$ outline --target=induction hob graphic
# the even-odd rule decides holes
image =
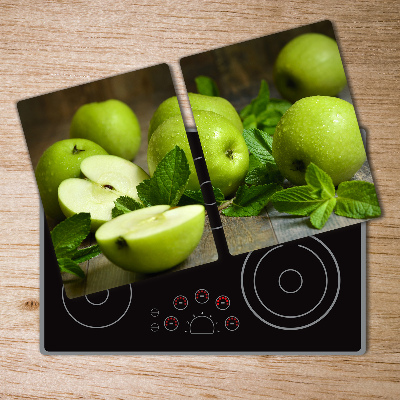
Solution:
[[[366,227],[363,223],[242,255],[232,256],[227,254],[215,262],[194,268],[73,299],[67,297],[55,264],[53,252],[46,229],[42,229],[41,312],[41,351],[45,354],[85,353],[90,354],[331,354],[363,354],[366,350]]]

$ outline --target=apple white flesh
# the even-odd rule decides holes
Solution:
[[[108,187],[121,193],[121,195],[126,195],[140,202],[136,189],[137,185],[144,180],[149,178],[148,174],[141,168],[135,164],[129,161],[119,157],[111,155],[106,155],[104,156],[93,156],[84,160],[81,164],[81,171],[84,176],[91,181],[95,182],[100,185]]]
[[[173,208],[167,205],[159,205],[130,212],[115,218],[101,226],[97,231],[95,236],[102,252],[111,262],[126,270],[142,273],[156,273],[172,268],[186,259],[198,245],[203,234],[205,217],[205,211],[203,205],[191,205]]]
[[[115,206],[114,201],[121,196],[128,196],[140,202],[137,193],[137,185],[149,177],[141,168],[131,162],[119,157],[110,155],[103,156],[93,156],[86,159],[81,164],[81,172],[87,179],[75,178],[71,178],[63,181],[58,188],[58,200],[62,211],[67,218],[83,211],[91,214],[91,230],[95,231],[103,224],[112,219],[112,210]]]
[[[112,218],[111,211],[114,206],[114,201],[123,194],[113,190],[104,187],[88,180],[77,178],[70,178],[61,183],[58,190],[59,203],[62,211],[67,218],[78,213],[83,212],[90,213],[91,219],[91,230],[95,231],[98,227]]]

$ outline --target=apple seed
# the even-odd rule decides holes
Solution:
[[[127,242],[126,241],[123,237],[119,236],[121,237],[118,237],[116,241],[116,246],[117,244],[118,249],[123,249],[123,248],[128,246]]]

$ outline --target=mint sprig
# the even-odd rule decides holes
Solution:
[[[204,199],[202,195],[201,189],[195,191],[193,190],[185,190],[182,196],[178,205],[181,206],[193,204],[203,204],[204,206]],[[225,198],[222,192],[219,188],[212,187],[214,194],[215,199],[217,204],[219,205],[224,202]]]
[[[168,152],[158,165],[152,177],[140,183],[137,187],[138,196],[145,206],[164,205],[176,206],[182,196],[188,182],[190,174],[190,168],[184,151],[176,145],[175,148]]]
[[[249,170],[245,179],[246,184],[255,185],[274,183],[279,183],[283,182],[283,177],[280,172],[272,155],[272,145],[273,137],[266,132],[256,128],[249,129],[244,129],[243,134],[246,144],[250,152],[250,157]]]
[[[67,272],[75,275],[81,278],[85,278],[85,274],[78,264],[93,258],[101,253],[99,246],[95,245],[79,249],[78,248],[82,242],[89,234],[91,221],[89,213],[78,213],[59,223],[51,232],[51,237],[58,264],[61,272]]]
[[[282,189],[283,188],[279,185],[273,183],[264,185],[252,186],[241,185],[237,191],[236,196],[230,206],[222,210],[222,214],[231,217],[246,217],[259,215],[268,203],[273,194]]]
[[[249,129],[244,129],[243,134],[246,144],[251,154],[252,154],[262,163],[276,163],[272,155],[272,147],[273,137],[267,133],[259,129],[255,128],[251,128]]]
[[[363,181],[348,181],[340,184],[337,191],[337,202],[335,212],[338,215],[354,218],[372,218],[382,215],[374,185],[372,183]]]
[[[282,116],[291,105],[291,103],[285,100],[280,99],[270,98],[270,93],[268,85],[266,81],[262,79],[258,95],[253,101],[241,110],[240,115],[245,129],[257,128],[267,132],[273,135],[276,126]]]
[[[220,93],[218,87],[216,83],[212,78],[205,76],[196,76],[195,81],[198,93],[203,95],[212,96],[220,96]]]
[[[284,179],[282,175],[276,165],[275,162],[271,163],[263,163],[258,160],[253,154],[250,154],[249,159],[249,169],[247,174],[245,178],[245,183],[249,185],[259,185],[271,183],[282,183]]]
[[[115,206],[112,210],[112,218],[115,218],[120,215],[136,210],[137,210],[145,207],[140,203],[132,198],[128,196],[121,196],[114,201]]]
[[[342,216],[359,219],[378,217],[381,213],[374,185],[372,183],[361,181],[349,181],[339,184],[336,195],[334,185],[329,175],[313,163],[310,163],[306,170],[305,177],[307,185],[288,188],[274,194],[271,199],[273,205],[278,211],[294,215],[305,216],[310,216],[310,222],[315,228],[320,229],[324,226],[332,213]]]

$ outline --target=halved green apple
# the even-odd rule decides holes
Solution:
[[[191,205],[173,208],[167,205],[158,205],[130,212],[117,217],[101,226],[97,231],[95,236],[102,252],[111,262],[126,270],[143,273],[154,273],[166,270],[175,266],[185,260],[197,246],[203,234],[205,218],[205,208],[201,205]]]
[[[139,201],[136,186],[149,177],[140,167],[125,159],[111,155],[100,155],[89,157],[82,161],[80,166],[83,179],[79,178],[72,178],[64,180],[58,187],[58,198],[61,209],[65,216],[68,217],[81,212],[87,212],[91,214],[91,230],[95,231],[99,226],[112,219],[111,212],[114,206],[114,201],[121,196],[128,196]]]

